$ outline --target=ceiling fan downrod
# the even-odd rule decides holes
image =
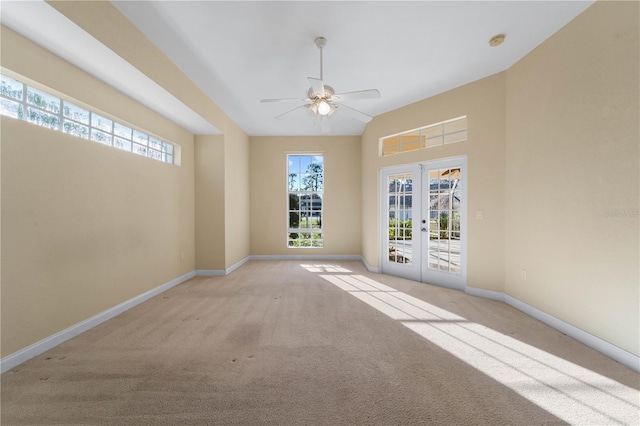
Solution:
[[[315,42],[316,46],[319,48],[320,52],[320,80],[324,81],[323,74],[323,48],[326,44],[327,42],[326,38],[322,37],[316,37]]]

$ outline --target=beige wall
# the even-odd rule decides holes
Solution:
[[[639,248],[639,84],[639,2],[598,2],[583,13],[510,69],[507,74],[506,273],[506,293],[639,356],[640,253]],[[527,270],[527,281],[520,280],[520,270]],[[617,212],[623,216],[608,217],[607,211]]]
[[[194,235],[193,136],[164,118],[2,26],[2,66],[74,97],[103,111],[182,146],[182,164],[180,168],[3,116],[1,120],[2,267],[1,272],[2,289],[1,312],[3,357],[190,271],[194,269]]]
[[[204,136],[198,135],[195,139],[195,227],[197,231],[195,235],[195,268],[201,270],[221,270],[225,269],[225,143],[223,135]]]
[[[250,253],[250,194],[249,137],[241,131],[229,131],[225,135],[225,150],[224,154],[225,172],[225,196],[224,200],[225,218],[225,269],[230,267],[246,258]]]
[[[251,254],[256,255],[359,255],[361,251],[361,229],[359,223],[361,215],[360,154],[360,136],[347,136],[343,137],[250,137],[251,235]],[[325,247],[320,249],[286,248],[287,225],[287,173],[286,154],[307,153],[308,152],[324,154],[325,169],[324,224]]]
[[[201,219],[197,221],[196,233],[199,237],[198,250],[204,249],[204,252],[198,252],[198,269],[224,269],[249,256],[249,218],[248,137],[236,123],[232,120],[109,2],[101,1],[95,2],[79,1],[59,2],[48,2],[60,12],[162,87],[210,123],[224,135],[224,202],[217,205],[224,212],[213,212],[207,217],[200,215]],[[196,183],[202,196],[215,199],[219,194],[201,192],[208,188],[212,189],[211,182]],[[210,223],[213,217],[225,219],[224,229],[230,231],[222,233],[212,230],[217,226]],[[201,160],[199,169],[202,173],[207,168],[219,167],[221,163],[218,159],[211,159],[211,163],[206,165]],[[203,241],[206,235],[213,237],[208,241]],[[224,245],[223,249],[218,248],[220,244]]]
[[[196,136],[195,147],[196,235],[196,269],[222,271],[245,259],[250,254],[249,231],[250,212],[249,199],[249,138],[242,131],[224,135]]]
[[[468,258],[467,285],[489,290],[502,291],[504,287],[503,273],[504,267],[504,220],[505,74],[500,73],[442,94],[375,117],[362,135],[362,182],[363,210],[362,225],[364,258],[372,266],[379,266],[380,241],[379,230],[379,184],[378,172],[381,167],[414,163],[461,155],[468,155]],[[468,120],[468,140],[464,142],[384,157],[378,156],[379,138],[404,131],[435,123],[467,114]],[[484,220],[475,220],[475,210],[484,210]]]

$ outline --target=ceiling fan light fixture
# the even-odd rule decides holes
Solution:
[[[323,37],[319,37],[314,40],[320,52],[320,78],[308,77],[307,79],[311,87],[307,91],[307,99],[290,98],[272,99],[264,99],[259,102],[264,103],[294,101],[300,100],[305,104],[284,113],[275,118],[279,119],[292,112],[302,108],[306,109],[308,113],[314,117],[314,122],[325,121],[330,117],[335,114],[338,108],[355,118],[366,123],[370,122],[373,117],[346,105],[342,103],[343,101],[379,98],[381,93],[376,89],[372,89],[349,92],[344,92],[337,95],[331,86],[324,84],[323,75],[323,48],[326,44],[326,39]]]
[[[323,116],[328,115],[331,111],[331,107],[329,103],[325,100],[320,100],[317,104],[318,113]]]

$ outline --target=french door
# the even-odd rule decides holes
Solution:
[[[380,173],[381,203],[381,268],[383,273],[432,284],[463,290],[466,285],[466,174],[467,162],[465,156],[382,169]]]

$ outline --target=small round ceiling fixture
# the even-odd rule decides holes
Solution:
[[[495,47],[499,46],[503,43],[505,39],[505,35],[504,34],[500,34],[493,37],[489,40],[489,44],[491,47]]]

